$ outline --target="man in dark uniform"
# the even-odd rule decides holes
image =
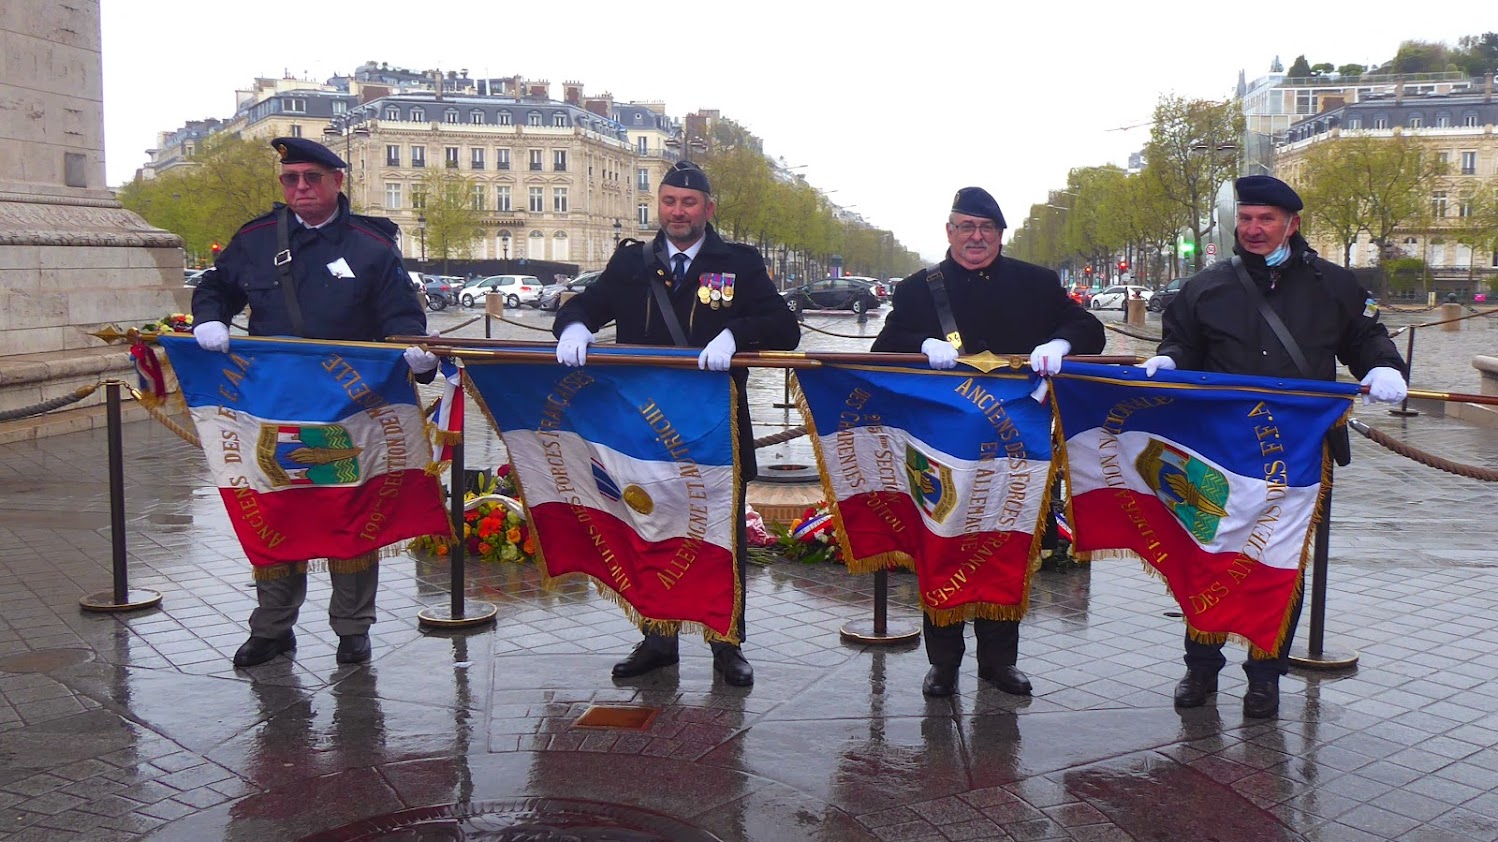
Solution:
[[[1338,358],[1370,389],[1364,401],[1398,402],[1405,399],[1404,362],[1377,316],[1375,301],[1350,271],[1320,258],[1298,231],[1303,200],[1287,184],[1268,175],[1238,178],[1235,259],[1212,264],[1187,280],[1163,313],[1163,337],[1156,354],[1144,363],[1147,374],[1176,369],[1335,381]],[[1261,719],[1276,715],[1279,703],[1279,678],[1288,670],[1288,654],[1302,606],[1297,596],[1279,655],[1253,651],[1243,665],[1250,683],[1243,704],[1245,716]],[[1218,674],[1226,663],[1221,644],[1199,643],[1186,634],[1184,659],[1188,670],[1173,692],[1176,707],[1200,707],[1216,689]],[[1303,359],[1298,362],[1261,311],[1261,302],[1280,319]],[[1346,451],[1346,430],[1333,432],[1333,452]]]
[[[946,258],[936,268],[941,276],[933,281],[931,269],[922,269],[896,285],[892,309],[872,347],[873,352],[924,352],[932,368],[953,369],[959,353],[1029,354],[1032,369],[1043,376],[1060,372],[1064,355],[1101,353],[1105,342],[1102,324],[1068,295],[1056,272],[1000,255],[1005,222],[999,207],[988,191],[973,186],[957,191],[946,227],[950,248]],[[1007,693],[1029,695],[1032,683],[1017,667],[1019,621],[974,619],[979,675]],[[964,652],[964,622],[937,627],[927,615],[922,623],[930,668],[922,687],[927,696],[944,697],[955,693],[959,668]],[[957,337],[947,338],[955,326]]]
[[[248,305],[250,336],[285,336],[348,341],[379,341],[390,335],[425,334],[425,311],[413,290],[394,241],[398,228],[387,219],[352,215],[342,189],[345,163],[326,147],[308,139],[284,137],[271,141],[281,160],[280,180],[286,203],[241,227],[194,292],[192,305],[197,343],[206,350],[224,352],[229,348],[228,322]],[[258,604],[249,621],[251,635],[234,656],[235,667],[254,667],[296,647],[293,627],[306,594],[306,563],[254,568]],[[374,621],[378,571],[376,554],[358,558],[328,560],[333,590],[329,608],[330,624],[341,640],[336,655],[338,663],[361,663],[371,658],[368,628]],[[437,357],[413,346],[404,355],[420,381],[429,383],[436,371]]]
[[[724,242],[709,222],[715,208],[708,179],[699,167],[683,160],[665,175],[658,190],[658,214],[662,228],[651,242],[622,241],[600,277],[560,308],[554,321],[558,361],[567,366],[583,366],[594,332],[613,320],[618,343],[701,347],[700,369],[726,371],[735,350],[793,350],[798,343],[801,329],[769,278],[762,258],[753,246]],[[612,668],[614,678],[631,678],[679,662],[677,636],[647,633],[629,656]],[[747,394],[747,370],[739,367],[731,372],[742,397],[737,412],[737,446],[742,474],[734,505],[742,512],[745,486],[757,473]],[[752,685],[754,672],[737,645],[712,643],[714,667],[731,686]],[[738,518],[739,597],[741,601],[747,549],[743,517]],[[739,607],[739,638],[744,638],[742,602]]]

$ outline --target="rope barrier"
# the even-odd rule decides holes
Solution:
[[[1498,482],[1498,470],[1462,464],[1427,453],[1404,442],[1397,440],[1357,419],[1350,419],[1348,423],[1351,428],[1375,443],[1393,452],[1430,467],[1450,473],[1487,482]]]
[[[1146,334],[1139,332],[1135,332],[1120,326],[1104,322],[1104,327],[1115,332],[1134,338],[1158,343],[1162,338],[1161,336]]]
[[[758,449],[786,442],[808,434],[806,426],[802,425],[777,433],[754,439],[754,447]]]
[[[864,335],[842,334],[822,329],[803,323],[801,325],[802,330],[807,330],[818,333],[839,338],[871,340],[871,337]]]
[[[165,412],[160,401],[151,399],[145,396],[139,390],[132,387],[130,391],[135,400],[156,420],[184,441],[196,448],[202,449],[201,440],[196,433],[181,426]]]
[[[1401,327],[1390,333],[1391,337],[1396,336],[1405,331],[1420,328],[1435,326],[1462,321],[1474,318],[1490,316],[1498,313],[1498,308],[1483,311],[1479,311],[1469,307],[1472,312],[1466,315],[1444,320],[1423,323]]]
[[[101,384],[96,383],[91,385],[79,387],[69,394],[60,396],[28,406],[4,411],[0,411],[0,422],[20,419],[43,414],[82,400],[95,392]]]

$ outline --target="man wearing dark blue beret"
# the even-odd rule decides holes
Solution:
[[[916,272],[896,285],[892,309],[871,349],[880,352],[923,352],[934,369],[952,369],[961,356],[989,351],[1001,355],[1028,355],[1033,372],[1044,375],[1059,373],[1065,354],[1099,354],[1105,345],[1103,324],[1069,296],[1055,271],[1001,256],[1005,220],[997,201],[982,187],[965,187],[955,193],[946,226],[950,249],[940,265]],[[979,677],[1012,694],[1029,695],[1032,684],[1018,666],[1019,620],[987,620],[973,614]],[[926,605],[924,639],[931,668],[923,683],[923,693],[935,698],[954,694],[965,648],[963,619],[949,625],[936,625]]]
[[[207,351],[228,352],[230,320],[249,306],[248,334],[255,336],[286,336],[347,341],[382,341],[388,336],[426,333],[425,307],[413,292],[394,239],[399,229],[387,219],[354,215],[341,191],[346,163],[321,143],[298,137],[277,137],[271,143],[282,164],[279,178],[285,202],[239,229],[194,292],[192,304],[196,341]],[[250,638],[235,652],[235,667],[253,667],[297,648],[293,628],[307,591],[306,562],[254,568],[258,605],[250,619]],[[340,638],[335,661],[358,664],[372,657],[368,629],[374,621],[379,559],[372,554],[362,558],[328,560],[333,590],[329,608],[330,625]],[[420,382],[432,381],[439,361],[431,353],[413,345],[404,356]]]
[[[1375,300],[1350,271],[1320,258],[1299,232],[1303,200],[1288,184],[1270,175],[1240,177],[1235,183],[1237,202],[1234,257],[1211,264],[1187,280],[1162,315],[1162,339],[1156,355],[1144,363],[1147,374],[1176,369],[1322,380],[1336,380],[1338,358],[1368,387],[1365,401],[1398,402],[1405,398],[1404,362],[1378,318]],[[1278,654],[1252,649],[1243,666],[1249,684],[1243,700],[1243,714],[1254,719],[1276,716],[1279,706],[1279,677],[1288,671],[1288,657],[1302,605],[1298,595],[1289,616],[1288,628]],[[1222,644],[1194,640],[1189,628],[1185,638],[1186,674],[1174,690],[1174,703],[1179,708],[1201,707],[1218,689],[1218,674],[1226,663]],[[1351,461],[1345,426],[1333,431],[1327,442],[1340,465]]]

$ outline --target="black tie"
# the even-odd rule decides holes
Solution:
[[[674,263],[673,278],[677,284],[684,282],[685,278],[688,259],[687,255],[679,252],[672,258]]]

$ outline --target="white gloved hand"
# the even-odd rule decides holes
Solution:
[[[417,346],[410,346],[404,352],[403,357],[414,373],[421,374],[434,370],[438,365],[438,356]]]
[[[1030,357],[1030,365],[1033,372],[1043,376],[1054,375],[1060,373],[1062,366],[1062,358],[1070,352],[1072,346],[1069,341],[1062,339],[1054,339],[1035,348]]]
[[[195,326],[193,332],[199,347],[204,350],[218,352],[227,352],[229,345],[229,331],[227,325],[218,321],[208,321]]]
[[[699,369],[715,371],[727,371],[730,367],[730,361],[736,349],[736,344],[731,330],[725,328],[712,340],[704,348],[699,356]]]
[[[921,352],[928,358],[928,363],[932,369],[951,369],[955,367],[958,356],[958,351],[950,342],[940,339],[928,338],[921,344]]]
[[[559,363],[566,366],[577,367],[584,365],[586,361],[586,348],[594,342],[594,336],[582,322],[574,322],[567,325],[563,330],[557,344],[556,356]]]
[[[1153,377],[1157,371],[1164,370],[1169,371],[1176,370],[1177,366],[1173,358],[1165,355],[1157,355],[1146,360],[1143,365],[1147,377]]]
[[[1406,399],[1408,390],[1401,373],[1392,367],[1375,367],[1361,380],[1361,385],[1368,387],[1368,392],[1363,397],[1364,406],[1373,402],[1398,403]]]

